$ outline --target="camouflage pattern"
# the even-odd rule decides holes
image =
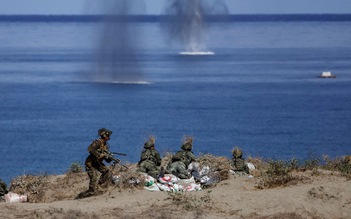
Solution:
[[[244,159],[240,157],[240,158],[233,157],[232,162],[232,167],[234,171],[238,171],[242,172],[249,173],[249,171]]]
[[[144,149],[142,152],[141,157],[139,163],[138,162],[139,167],[138,171],[146,173],[151,176],[155,178],[157,178],[160,172],[158,168],[161,164],[161,159],[159,153],[154,149]]]
[[[170,163],[167,168],[167,170],[176,176],[182,179],[186,179],[190,178],[190,176],[187,170],[187,169],[186,165],[183,162],[179,161],[175,161],[177,162]]]
[[[154,147],[154,143],[149,141],[147,141],[146,143],[145,141],[144,148],[147,149],[151,149],[149,148]]]
[[[96,140],[95,140],[89,145],[88,149],[89,155],[86,159],[85,164],[86,172],[87,172],[90,179],[89,186],[89,191],[93,192],[96,191],[97,186],[102,184],[106,182],[109,177],[110,173],[109,168],[102,162],[106,159],[103,155],[104,153],[102,152],[109,150],[108,145],[105,141],[105,143],[100,139]],[[98,177],[98,172],[102,173],[101,174],[100,179]]]
[[[186,150],[192,150],[192,144],[190,143],[184,143],[183,145],[182,143],[181,149]]]
[[[232,150],[233,157],[237,158],[241,158],[243,154],[242,150],[239,148],[237,147]]]
[[[109,130],[105,128],[102,128],[98,130],[98,136],[104,137],[105,136],[110,137],[108,136],[112,135],[112,131]]]
[[[180,178],[184,179],[189,178],[189,174],[187,170],[188,167],[191,162],[195,162],[196,160],[196,158],[192,151],[188,150],[180,150],[182,151],[178,151],[172,158],[172,160],[170,164],[168,165],[167,170],[175,175]]]

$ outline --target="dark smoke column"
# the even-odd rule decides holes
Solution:
[[[136,28],[137,25],[131,20],[131,14],[135,14],[135,10],[139,10],[144,7],[144,3],[139,0],[115,0],[110,2],[106,5],[106,19],[104,20],[103,27],[101,32],[100,45],[97,52],[98,56],[97,69],[94,80],[99,82],[120,83],[139,83],[143,82],[143,76],[137,57],[138,53],[137,39],[142,34]],[[103,1],[105,5],[108,2]]]
[[[162,23],[162,27],[165,32],[167,37],[173,41],[180,43],[186,51],[185,53],[199,53],[204,52],[205,48],[204,41],[207,31],[209,23],[207,21],[206,16],[223,15],[229,14],[227,8],[225,4],[222,0],[167,0],[165,12],[165,18]]]

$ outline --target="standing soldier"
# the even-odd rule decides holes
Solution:
[[[157,178],[160,172],[158,168],[161,164],[161,159],[159,154],[155,149],[155,138],[151,136],[148,141],[146,141],[144,145],[144,149],[141,154],[140,160],[138,163],[140,173],[141,172],[147,173],[149,175],[155,178]]]
[[[109,146],[107,142],[110,138],[112,131],[102,128],[98,130],[99,139],[95,140],[89,145],[88,149],[89,155],[86,159],[85,163],[86,171],[90,179],[89,186],[87,193],[87,195],[92,195],[97,192],[97,188],[108,180],[109,175],[109,170],[103,162],[105,159],[108,163],[112,161],[106,158],[106,152],[109,151]],[[98,180],[98,172],[102,173]]]
[[[236,173],[248,174],[249,172],[248,166],[247,166],[243,157],[243,153],[241,149],[237,147],[235,147],[232,151],[233,158],[232,161],[232,167],[233,171],[238,172]]]
[[[183,179],[187,179],[191,177],[187,170],[188,167],[191,162],[195,162],[196,158],[192,151],[193,142],[193,138],[192,137],[188,137],[186,136],[181,147],[182,150],[178,151],[172,158],[171,162],[168,166],[168,171],[180,178]]]

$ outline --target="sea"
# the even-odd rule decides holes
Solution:
[[[241,147],[245,158],[253,157],[288,160],[294,158],[303,160],[326,155],[332,158],[351,153],[351,15],[344,15],[340,18],[335,15],[296,15],[292,16],[266,15],[251,15],[224,20],[207,22],[200,39],[193,38],[191,43],[201,42],[201,50],[189,52],[177,33],[170,34],[158,18],[147,19],[143,17],[124,23],[112,37],[106,34],[106,26],[102,20],[76,16],[0,16],[0,178],[9,184],[15,177],[25,174],[65,174],[72,163],[80,163],[84,168],[84,160],[88,156],[87,147],[97,136],[98,129],[103,127],[114,131],[109,142],[111,151],[124,153],[128,156],[116,156],[125,164],[138,162],[144,142],[151,136],[156,137],[156,148],[162,156],[178,151],[185,136],[194,137],[193,153],[197,156],[208,154],[230,158],[233,147]],[[111,47],[115,49],[106,60],[100,55]],[[324,72],[330,72],[337,78],[317,78]],[[122,56],[116,48],[121,48],[128,55]]]

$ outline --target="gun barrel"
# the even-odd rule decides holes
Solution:
[[[123,156],[127,156],[127,154],[115,152],[110,152],[113,154]]]

